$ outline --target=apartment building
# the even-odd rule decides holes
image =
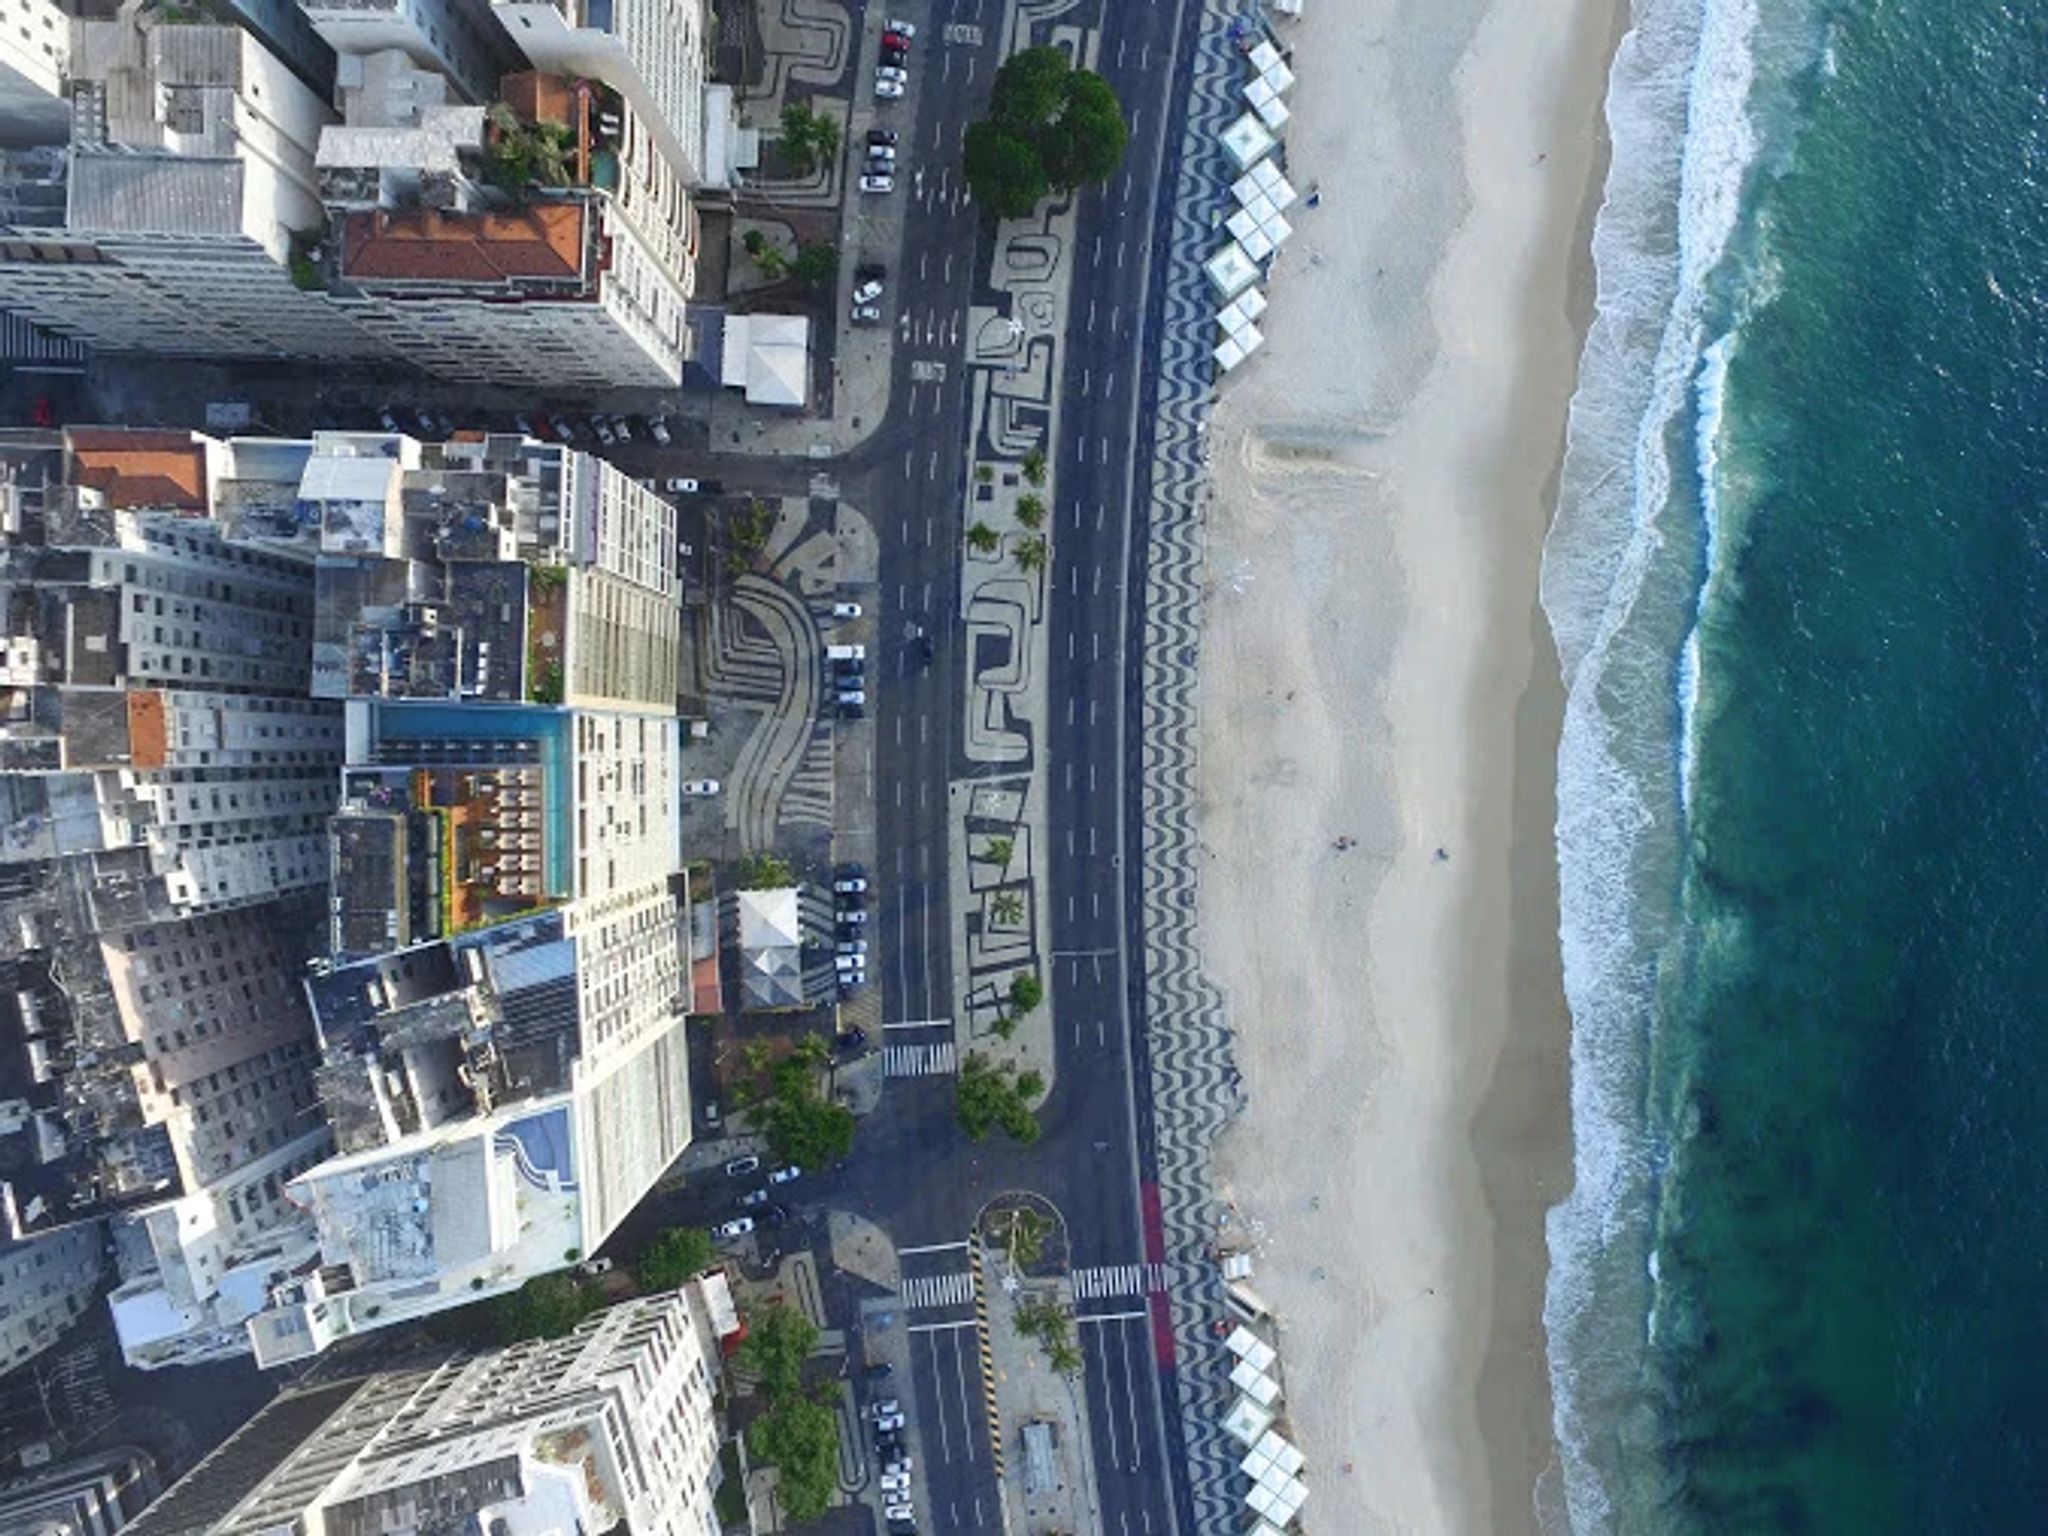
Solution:
[[[11,1247],[0,1247],[0,1375],[58,1343],[71,1323],[93,1304],[105,1272],[105,1233],[99,1223],[86,1221]]]
[[[713,1273],[677,1292],[628,1302],[597,1314],[565,1338],[289,1391],[171,1489],[131,1527],[136,1536],[251,1536],[292,1528],[349,1536],[404,1530],[512,1532],[631,1530],[637,1536],[715,1536],[720,1527],[712,1504],[720,1477],[714,1395],[722,1342],[737,1326],[723,1276]]]
[[[686,186],[703,181],[707,44],[702,0],[493,0],[493,6],[516,45],[541,71],[599,81],[619,94],[642,122]]]
[[[0,1247],[86,1229],[116,1254],[115,1323],[130,1362],[147,1366],[247,1352],[243,1323],[273,1273],[314,1251],[308,1226],[282,1199],[285,1181],[327,1155],[333,1143],[314,1090],[315,1034],[299,978],[323,927],[327,840],[344,748],[340,707],[310,699],[313,565],[302,538],[272,521],[232,529],[211,515],[217,490],[252,483],[223,446],[191,433],[87,431],[11,435],[0,447],[0,612],[6,617],[0,715]]]
[[[69,67],[70,19],[55,0],[0,0],[0,148],[61,142],[68,126],[69,108],[64,94]]]
[[[136,8],[109,19],[76,20],[71,26],[71,98],[64,141],[0,155],[0,306],[95,349],[201,356],[342,358],[377,355],[383,348],[337,314],[304,261],[302,234],[324,226],[314,155],[321,127],[334,119],[325,101],[248,32],[238,27],[170,21]]]
[[[357,66],[352,60],[393,49],[453,84],[463,100],[476,105],[494,100],[500,76],[525,66],[487,0],[300,0],[301,7],[317,32],[338,54],[338,83],[345,93]]]

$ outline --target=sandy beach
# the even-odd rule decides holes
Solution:
[[[1224,383],[1214,422],[1202,722],[1203,941],[1228,1003],[1251,1104],[1220,1149],[1219,1184],[1260,1241],[1256,1284],[1281,1316],[1289,1419],[1312,1464],[1306,1528],[1326,1532],[1530,1532],[1558,1498],[1541,1311],[1546,1263],[1542,1216],[1569,1183],[1568,1032],[1556,955],[1555,758],[1561,691],[1535,588],[1591,282],[1586,246],[1603,166],[1599,109],[1619,19],[1614,0],[1312,0],[1289,34],[1297,74],[1286,166],[1297,188],[1320,184],[1322,206],[1303,210],[1270,288],[1266,349]]]

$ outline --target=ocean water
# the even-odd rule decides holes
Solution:
[[[1566,984],[1572,1011],[1576,1189],[1551,1215],[1547,1322],[1571,1529],[1579,1533],[2048,1532],[2048,5],[1946,0],[1639,0],[1607,101],[1615,156],[1595,237],[1600,297],[1582,368],[1543,590],[1569,686],[1557,816]]]

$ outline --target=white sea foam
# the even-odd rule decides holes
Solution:
[[[1693,625],[1687,632],[1680,658],[1679,705],[1679,782],[1682,812],[1689,816],[1692,808],[1692,788],[1698,748],[1697,725],[1701,672],[1699,620],[1704,616],[1714,592],[1714,577],[1720,568],[1719,443],[1733,333],[1725,334],[1704,350],[1698,375],[1695,435],[1697,482],[1704,542],[1706,579],[1701,581]]]
[[[1655,1166],[1644,1128],[1645,1032],[1678,835],[1671,730],[1674,652],[1696,614],[1691,543],[1667,552],[1667,540],[1697,540],[1698,528],[1670,526],[1670,434],[1700,365],[1706,281],[1727,251],[1756,142],[1748,119],[1755,0],[1638,0],[1632,27],[1615,58],[1606,109],[1614,153],[1593,241],[1599,297],[1571,410],[1558,516],[1546,546],[1542,592],[1569,689],[1559,765],[1560,939],[1566,989],[1574,1020],[1572,1062],[1576,1186],[1547,1222],[1552,1265],[1546,1308],[1557,1422],[1572,1528],[1582,1534],[1617,1529],[1613,1458],[1601,1454],[1625,1436],[1647,1310],[1648,1220]]]

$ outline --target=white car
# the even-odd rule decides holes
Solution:
[[[883,283],[876,279],[871,279],[856,287],[852,294],[852,301],[857,304],[865,304],[870,303],[881,295],[884,290]]]
[[[865,174],[860,179],[859,186],[862,193],[887,193],[892,191],[894,183],[892,176],[885,175]]]
[[[852,310],[852,318],[856,323],[878,325],[884,322],[881,310],[873,305],[857,305]]]
[[[718,794],[721,788],[720,781],[713,779],[698,779],[684,782],[681,788],[683,794],[693,796],[709,796]]]
[[[888,19],[885,24],[884,30],[898,33],[907,38],[915,39],[917,31],[916,27],[907,21],[899,19]]]
[[[865,957],[856,955],[838,954],[835,958],[835,970],[841,973],[865,971]]]
[[[886,1464],[883,1470],[885,1474],[893,1476],[907,1474],[913,1469],[913,1459],[907,1455]]]
[[[768,1176],[769,1185],[779,1185],[788,1183],[800,1177],[803,1171],[799,1165],[791,1164],[771,1171]]]
[[[897,156],[896,149],[886,146],[868,146],[867,157],[871,169],[884,169],[892,172]]]
[[[616,442],[616,434],[610,424],[603,417],[592,417],[591,422],[592,426],[600,441],[608,446]]]
[[[909,1476],[902,1474],[883,1474],[879,1480],[879,1485],[885,1493],[902,1493],[907,1495],[910,1484]]]
[[[700,482],[695,478],[682,477],[669,479],[665,482],[666,490],[672,494],[696,494],[700,488]]]
[[[649,424],[649,431],[656,442],[663,445],[669,444],[671,440],[671,435],[665,418],[657,417],[651,420]]]
[[[836,619],[856,619],[862,616],[863,611],[860,604],[851,602],[838,602],[832,606],[832,616]]]
[[[864,878],[854,877],[834,881],[833,889],[836,894],[855,894],[867,892],[868,884]]]
[[[755,1227],[755,1220],[751,1217],[739,1217],[724,1223],[713,1229],[712,1236],[719,1240],[731,1240],[751,1233]]]
[[[905,93],[903,84],[899,81],[883,78],[877,78],[873,87],[874,95],[879,98],[888,99],[901,98]]]
[[[906,70],[899,66],[885,64],[876,66],[875,74],[878,81],[886,80],[902,84],[907,84],[909,76]]]
[[[855,926],[865,925],[869,916],[866,911],[858,909],[842,909],[838,915],[838,921]]]

